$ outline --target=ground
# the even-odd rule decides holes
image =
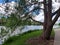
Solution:
[[[55,33],[54,45],[60,45],[60,28],[56,28],[58,29],[54,29]]]
[[[40,36],[32,38],[31,37],[28,41],[27,39],[27,43],[26,41],[27,45],[54,45],[54,34],[55,36],[54,31],[52,31],[51,35],[50,40],[45,40],[41,38],[43,37]]]

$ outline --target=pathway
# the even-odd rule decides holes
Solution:
[[[60,28],[56,28],[58,29],[54,29],[55,33],[55,36],[54,45],[60,45]]]

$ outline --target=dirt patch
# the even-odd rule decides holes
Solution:
[[[34,37],[36,38],[31,38],[26,41],[26,45],[54,45],[54,38],[52,37],[51,36],[50,40],[44,40],[40,37]]]

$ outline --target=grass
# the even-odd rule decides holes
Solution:
[[[20,36],[15,36],[11,37],[6,41],[5,41],[3,45],[25,45],[25,42],[30,38],[36,37],[41,35],[42,34],[42,30],[37,30],[33,31],[29,31],[19,35]],[[51,36],[54,36],[54,31],[52,31]]]
[[[51,37],[54,37],[55,35],[54,29],[53,31],[52,29]]]

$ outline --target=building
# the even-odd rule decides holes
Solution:
[[[56,0],[54,1],[60,3],[60,0]]]

